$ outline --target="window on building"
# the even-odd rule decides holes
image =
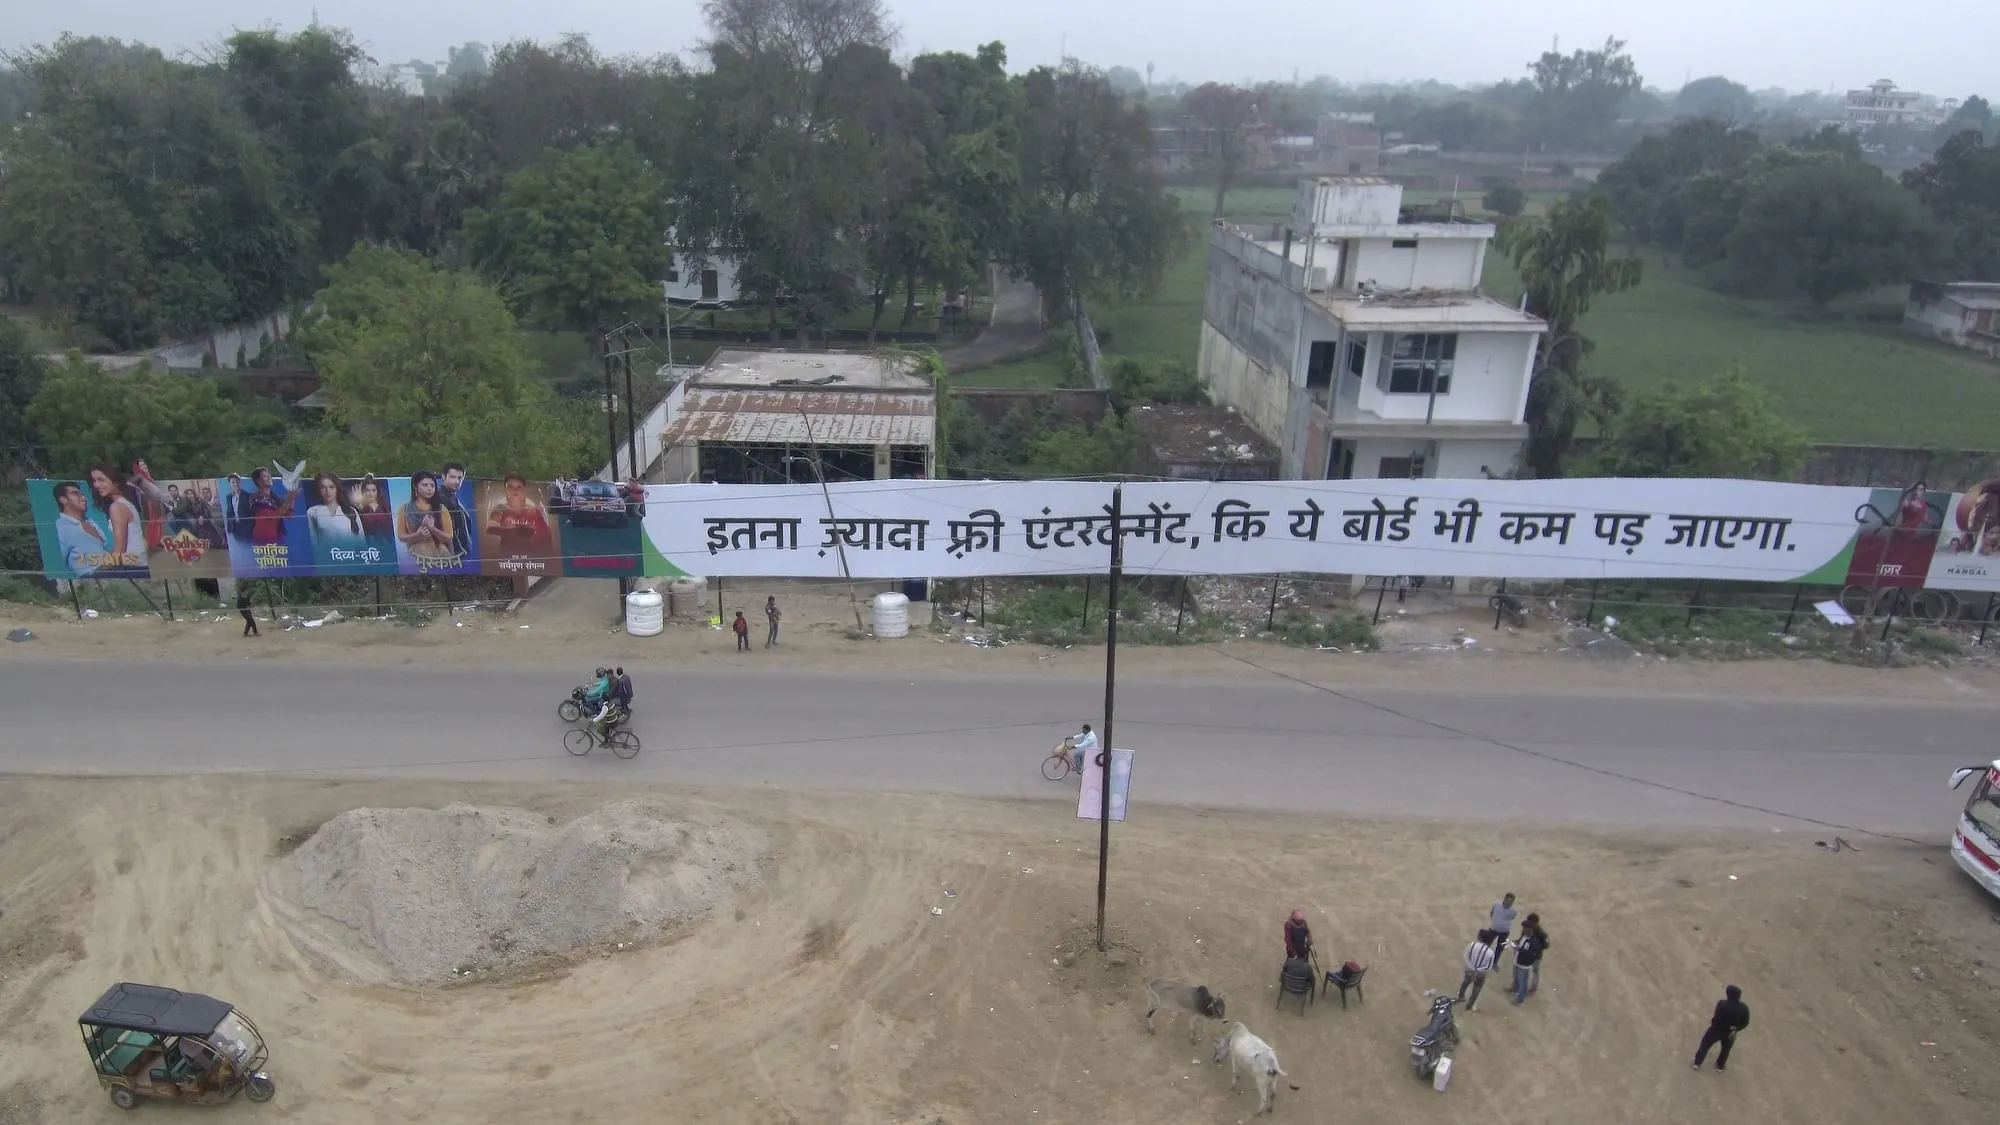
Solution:
[[[680,275],[678,269],[671,267],[667,269],[665,277],[666,282],[672,284],[678,284],[680,280]]]
[[[1350,339],[1347,348],[1347,371],[1358,379],[1364,377],[1367,363],[1367,349],[1365,337],[1356,336]]]
[[[1431,394],[1444,395],[1449,393],[1456,346],[1456,334],[1424,334],[1420,335],[1400,335],[1394,338],[1389,364],[1388,391],[1394,394]]]
[[[701,271],[700,279],[702,299],[711,301],[719,298],[719,280],[717,271],[712,269]]]
[[[1308,389],[1325,389],[1330,388],[1336,364],[1336,341],[1315,341],[1311,344],[1306,372],[1306,385]]]
[[[1392,248],[1399,249],[1412,249],[1416,248],[1418,244],[1418,240],[1414,239],[1396,239],[1392,241]]]
[[[1385,479],[1418,479],[1423,478],[1427,460],[1422,456],[1408,456],[1406,457],[1386,457],[1381,459],[1379,463],[1378,477]]]

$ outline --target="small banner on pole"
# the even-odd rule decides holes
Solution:
[[[1126,809],[1130,785],[1134,752],[1129,749],[1110,750],[1112,779],[1110,818],[1113,822],[1123,822],[1126,818]],[[1102,806],[1102,789],[1104,782],[1104,768],[1098,762],[1098,755],[1092,754],[1087,757],[1078,800],[1078,818],[1088,820],[1099,820]]]

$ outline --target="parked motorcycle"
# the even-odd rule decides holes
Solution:
[[[1447,1082],[1450,1071],[1450,1049],[1456,1046],[1460,1039],[1453,1010],[1458,1001],[1455,995],[1427,989],[1423,995],[1431,1000],[1428,1024],[1412,1036],[1410,1043],[1413,1072],[1418,1079],[1435,1081],[1442,1063]]]

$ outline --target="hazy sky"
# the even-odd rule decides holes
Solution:
[[[1876,0],[1548,0],[1515,8],[1485,0],[1334,4],[1323,0],[905,0],[892,6],[904,53],[972,47],[996,39],[1006,42],[1013,68],[1057,61],[1063,51],[1100,66],[1155,64],[1158,78],[1229,81],[1324,74],[1347,81],[1435,78],[1462,83],[1514,77],[1558,35],[1564,48],[1600,43],[1610,33],[1625,39],[1649,84],[1674,90],[1688,76],[1722,73],[1755,87],[1843,91],[1883,77],[1920,92],[1961,97],[1993,84],[2000,23],[1993,0],[1931,0],[1903,16]],[[123,0],[13,1],[0,36],[6,47],[46,41],[65,31],[142,40],[169,50],[199,47],[238,27],[306,25],[316,7],[322,21],[350,28],[378,60],[442,59],[448,44],[586,32],[607,52],[648,54],[688,50],[702,35],[697,0],[564,0],[555,4],[520,0],[185,0],[171,4]]]

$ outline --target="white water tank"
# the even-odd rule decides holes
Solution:
[[[887,639],[906,637],[909,631],[909,599],[904,594],[886,592],[875,596],[873,603],[873,631],[876,638]]]
[[[705,616],[707,612],[706,579],[699,577],[683,577],[674,579],[668,584],[669,612],[674,618],[695,618]]]
[[[663,631],[665,600],[657,590],[640,589],[633,591],[626,596],[625,632],[632,636],[654,636]]]

